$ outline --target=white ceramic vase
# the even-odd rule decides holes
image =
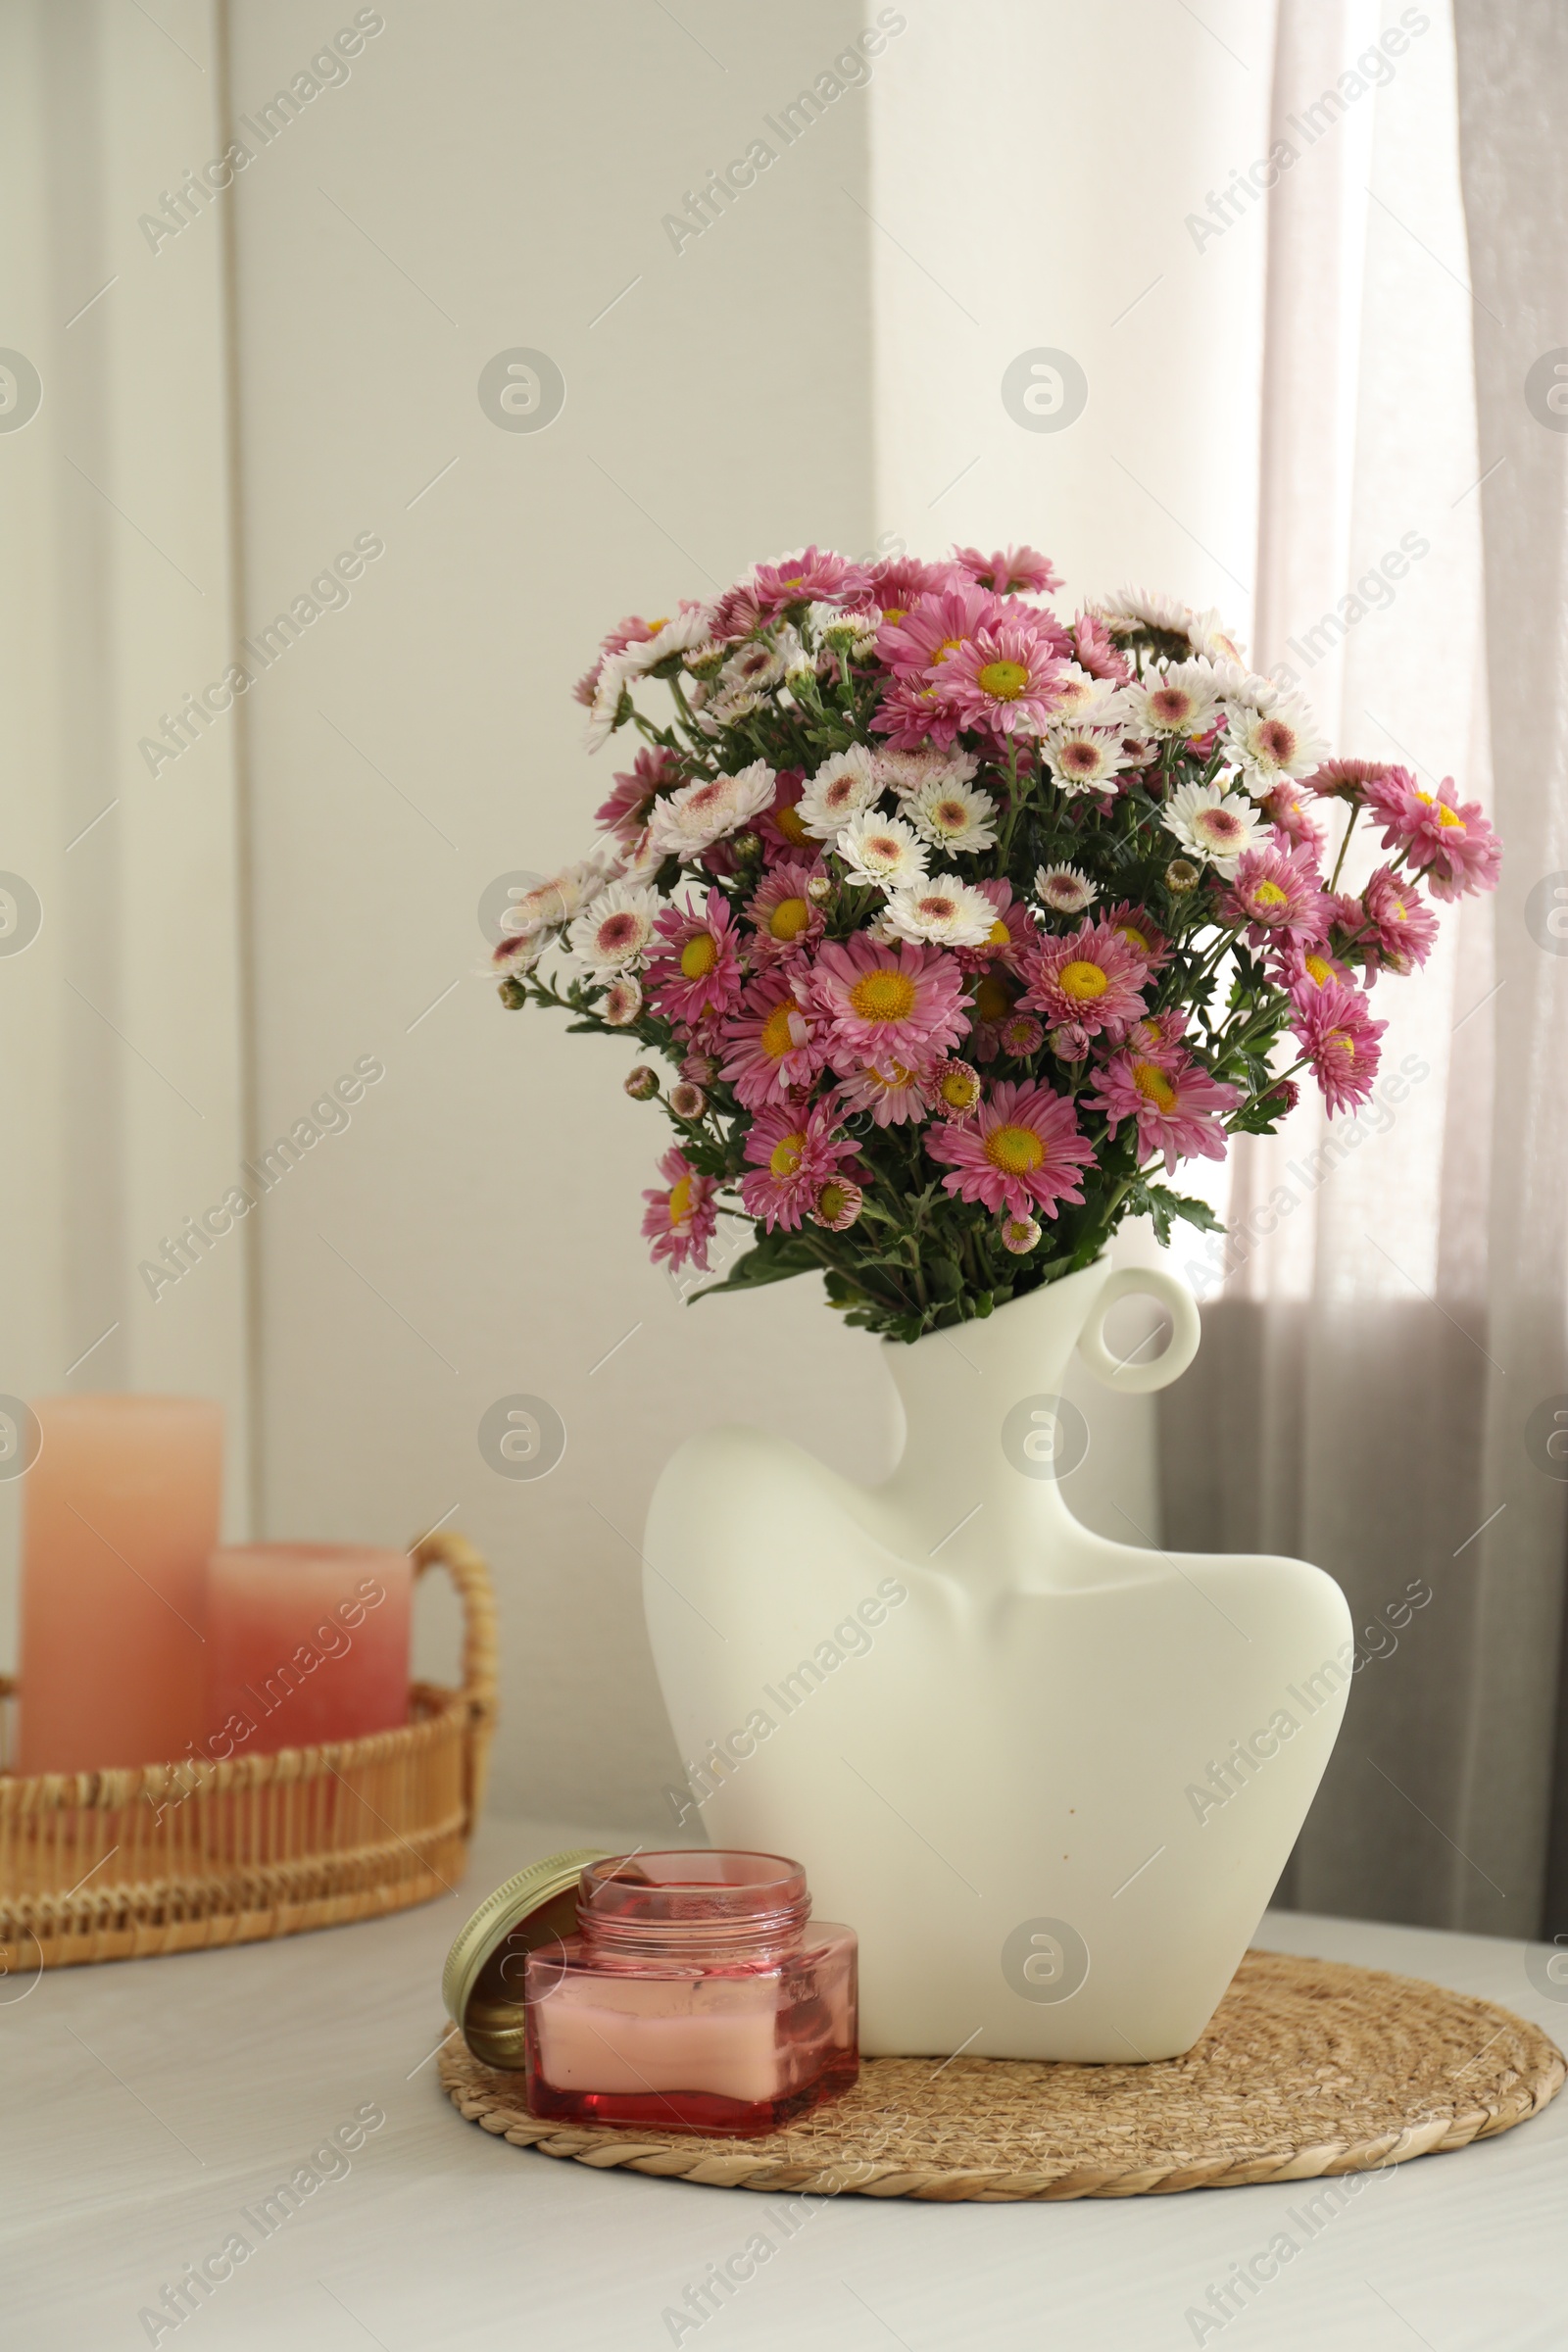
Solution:
[[[1333,1748],[1348,1684],[1350,1618],[1338,1585],[1307,1563],[1260,1555],[1167,1554],[1130,1524],[1125,1545],[1089,1532],[1070,1513],[1071,1473],[1091,1433],[1059,1393],[1074,1345],[1100,1379],[1128,1393],[1165,1386],[1197,1352],[1200,1325],[1192,1293],[1165,1270],[1110,1272],[1103,1261],[955,1330],[882,1348],[907,1423],[903,1459],[884,1486],[862,1490],[777,1437],[736,1426],[691,1439],[665,1468],[649,1512],[644,1599],[657,1666],[689,1782],[683,1837],[796,1856],[806,1864],[817,1912],[859,1931],[863,2051],[1117,2061],[1163,2058],[1189,2049],[1212,2014],[1269,1899]],[[1106,1309],[1125,1293],[1153,1294],[1173,1318],[1164,1355],[1117,1364],[1102,1337]]]

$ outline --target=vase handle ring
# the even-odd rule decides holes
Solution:
[[[1195,1296],[1184,1281],[1164,1269],[1128,1267],[1111,1274],[1100,1293],[1076,1346],[1091,1372],[1106,1386],[1128,1396],[1157,1392],[1180,1376],[1194,1360],[1201,1338],[1201,1324]],[[1146,1361],[1118,1358],[1104,1346],[1103,1325],[1107,1312],[1122,1297],[1151,1296],[1169,1313],[1172,1328],[1168,1346],[1158,1357]]]

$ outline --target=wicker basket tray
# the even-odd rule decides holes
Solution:
[[[426,1537],[413,1551],[415,1574],[440,1563],[458,1588],[465,1618],[462,1689],[415,1683],[406,1727],[346,1741],[212,1762],[162,1763],[71,1775],[0,1776],[0,1971],[13,1980],[50,1968],[264,1939],[391,1912],[433,1898],[458,1882],[480,1806],[496,1707],[496,1620],[488,1569],[466,1540],[449,1532]],[[0,1679],[0,1696],[16,1687]]]

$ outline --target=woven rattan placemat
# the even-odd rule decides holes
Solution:
[[[1497,2005],[1418,1981],[1332,1962],[1250,1951],[1204,2034],[1183,2058],[1147,2064],[1080,2064],[890,2057],[865,2062],[855,2089],[777,2133],[748,2141],[542,2123],[526,2112],[522,2077],[482,2067],[460,2041],[441,2052],[441,2080],[463,2116],[514,2144],[600,2168],[618,2167],[716,2186],[959,2200],[1009,2201],[1165,2192],[1363,2172],[1504,2132],[1540,2111],[1564,2083],[1564,2057],[1543,2032]]]

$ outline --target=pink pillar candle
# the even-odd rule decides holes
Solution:
[[[24,1480],[21,1636],[20,1771],[24,1775],[128,1766],[182,1757],[203,1729],[203,1592],[206,1562],[220,1533],[222,1443],[222,1407],[212,1399],[83,1393],[35,1401],[42,1446]]]
[[[217,1758],[343,1740],[403,1725],[408,1717],[413,1565],[405,1552],[343,1544],[277,1543],[220,1548],[212,1553],[207,1582],[208,1700],[202,1752]]]

